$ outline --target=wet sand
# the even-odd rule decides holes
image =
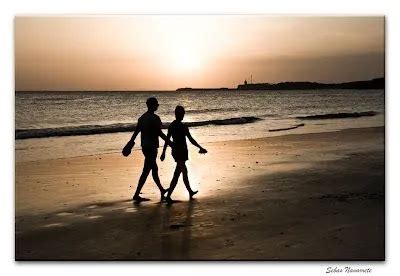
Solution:
[[[178,202],[170,206],[159,202],[159,195],[153,180],[149,177],[142,194],[152,200],[135,206],[130,200],[140,174],[143,158],[139,151],[134,151],[132,156],[125,158],[120,153],[33,162],[16,162],[16,260],[23,260],[276,260],[385,260],[385,213],[384,127],[352,129],[337,132],[291,135],[259,139],[210,143],[204,145],[210,153],[201,156],[191,147],[189,165],[189,176],[193,189],[200,189],[195,201],[188,201],[188,196],[181,179],[173,196]],[[172,176],[174,164],[169,155],[164,163],[159,162],[161,181],[166,188]]]

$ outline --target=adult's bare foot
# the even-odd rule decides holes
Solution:
[[[160,201],[164,201],[166,199],[166,195],[169,190],[169,188],[166,189],[165,189],[161,192],[161,196]]]

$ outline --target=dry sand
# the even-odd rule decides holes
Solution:
[[[140,151],[134,151],[132,156],[125,158],[120,153],[33,162],[16,162],[16,260],[162,260],[167,259],[192,260],[385,260],[385,208],[384,127],[377,127],[325,133],[290,135],[259,139],[211,143],[203,145],[210,151],[207,155],[200,155],[191,148],[189,164],[189,178],[194,189],[200,189],[196,200],[190,202],[181,179],[173,197],[181,201],[170,206],[159,202],[158,190],[150,176],[143,191],[143,196],[148,197],[152,200],[135,206],[130,200],[140,174],[143,158]],[[172,176],[174,164],[169,155],[164,163],[159,162],[161,181],[166,188]]]

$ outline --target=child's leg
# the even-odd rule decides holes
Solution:
[[[170,199],[173,192],[177,184],[179,177],[181,173],[181,169],[179,165],[177,163],[176,169],[175,169],[173,177],[170,184],[170,187],[168,188],[167,199]]]
[[[190,195],[191,198],[195,193],[196,195],[197,191],[195,192],[191,189],[188,177],[188,172],[185,162],[183,162],[182,168],[183,180],[186,187]]]

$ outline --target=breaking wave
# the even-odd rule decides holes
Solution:
[[[43,138],[54,137],[67,136],[90,135],[111,133],[124,132],[130,132],[134,130],[137,124],[121,123],[116,124],[102,125],[89,125],[53,128],[27,129],[17,129],[15,135],[15,139]],[[193,122],[187,122],[186,125],[190,127],[204,126],[211,125],[231,125],[252,123],[263,119],[256,117],[235,117],[237,118],[232,118],[217,120],[212,120]],[[163,128],[167,128],[170,123],[165,123],[167,124],[163,124]]]
[[[360,112],[344,113],[337,113],[321,114],[304,116],[300,116],[296,117],[297,119],[310,120],[332,119],[350,118],[354,118],[366,116],[373,116],[377,115],[377,112],[373,111],[368,111],[364,112]]]

